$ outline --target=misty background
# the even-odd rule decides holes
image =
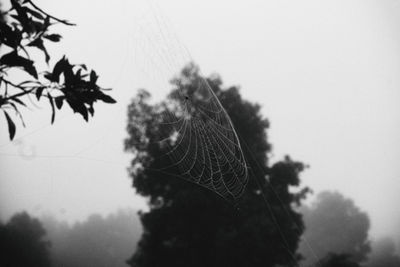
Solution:
[[[115,226],[129,237],[118,251],[119,255],[131,255],[140,236],[140,223],[134,214],[139,210],[146,210],[146,199],[136,195],[126,170],[129,165],[129,155],[123,152],[128,104],[138,88],[147,88],[158,101],[168,93],[164,86],[179,69],[167,69],[162,52],[171,53],[175,65],[183,65],[190,56],[198,65],[206,76],[217,72],[227,85],[238,85],[244,98],[262,104],[262,112],[271,122],[268,137],[273,146],[272,162],[288,154],[310,165],[301,176],[302,185],[309,186],[315,193],[307,198],[306,204],[310,207],[318,200],[315,196],[324,191],[337,192],[349,199],[369,218],[368,238],[373,241],[372,248],[385,246],[399,254],[400,240],[400,210],[398,206],[400,185],[400,149],[400,115],[398,101],[400,97],[400,5],[399,1],[254,1],[106,1],[53,1],[37,0],[37,4],[50,13],[77,23],[76,27],[56,29],[63,34],[62,46],[49,46],[49,51],[58,57],[67,54],[74,62],[84,62],[97,70],[102,84],[113,89],[112,93],[118,104],[111,106],[98,106],[93,120],[88,125],[68,111],[58,112],[55,125],[50,126],[47,106],[25,112],[27,127],[18,131],[15,141],[10,142],[5,127],[0,132],[0,220],[6,222],[17,212],[25,211],[41,220],[55,244],[54,248],[60,256],[65,246],[73,247],[80,241],[69,241],[85,228]],[[157,31],[157,27],[170,30],[164,39]],[[312,223],[311,217],[305,217],[306,226]],[[372,249],[373,253],[379,253],[379,249]],[[117,255],[110,249],[109,255]],[[62,234],[70,239],[60,238]]]

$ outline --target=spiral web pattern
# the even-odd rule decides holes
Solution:
[[[197,98],[202,97],[201,103],[194,103],[189,96],[184,95],[180,101],[181,111],[163,113],[163,121],[160,125],[162,132],[166,132],[168,137],[163,139],[162,143],[168,147],[167,152],[161,157],[169,157],[172,163],[159,169],[159,171],[170,173],[178,171],[178,176],[211,190],[218,194],[229,201],[238,199],[242,194],[246,186],[248,179],[248,170],[237,135],[235,131],[228,115],[220,103],[216,96],[211,90],[206,81],[202,80],[199,87],[194,91]]]
[[[192,88],[186,91],[185,85],[178,86],[177,95],[168,101],[172,106],[164,107],[159,113],[160,118],[153,118],[157,122],[158,134],[158,140],[151,140],[151,143],[156,142],[164,154],[154,160],[162,163],[152,165],[161,167],[153,170],[177,176],[211,190],[229,201],[235,201],[242,195],[248,181],[248,168],[235,130],[229,116],[205,79],[199,76],[197,81],[185,84]],[[149,9],[139,12],[134,23],[135,40],[131,40],[135,47],[135,57],[136,65],[141,66],[140,70],[143,74],[148,75],[155,89],[170,87],[165,82],[178,73],[186,64],[192,60],[188,52],[171,29],[165,17],[158,11],[156,6],[149,5]]]

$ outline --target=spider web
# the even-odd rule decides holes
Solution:
[[[155,158],[151,170],[174,175],[213,191],[228,201],[236,201],[243,193],[248,181],[248,170],[241,146],[236,132],[229,116],[206,80],[198,75],[195,80],[185,81],[178,85],[177,91],[168,97],[167,103],[156,114],[157,118],[152,118],[157,121],[158,135],[158,140],[151,140],[147,143],[156,144],[159,150],[165,152],[159,157]],[[150,6],[150,10],[143,10],[143,16],[138,16],[133,24],[137,26],[132,32],[136,33],[135,38],[132,42],[135,47],[135,57],[136,65],[142,67],[141,71],[150,77],[153,83],[158,82],[155,87],[162,88],[171,87],[166,84],[167,78],[177,74],[183,66],[191,61],[191,57],[185,48],[170,29],[168,23],[155,6]],[[150,20],[148,14],[154,14]]]
[[[200,84],[195,90],[193,96],[184,95],[180,93],[180,97],[177,101],[174,112],[168,111],[162,112],[162,120],[159,131],[168,136],[160,141],[159,146],[164,147],[167,152],[154,161],[171,163],[158,169],[158,171],[169,173],[176,173],[182,178],[211,190],[228,200],[237,200],[242,194],[248,181],[248,170],[238,138],[229,116],[205,80],[201,80]],[[166,161],[165,157],[171,159]]]

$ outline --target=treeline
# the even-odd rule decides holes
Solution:
[[[126,267],[126,260],[132,255],[141,232],[141,227],[136,214],[134,210],[121,210],[106,217],[96,214],[89,216],[87,220],[72,225],[49,216],[43,217],[40,221],[24,212],[16,214],[5,224],[0,224],[0,266],[14,267],[21,266],[39,267],[54,266],[72,267],[105,266]]]
[[[126,260],[130,258],[134,252],[142,231],[136,212],[132,210],[121,210],[106,217],[95,214],[88,217],[86,221],[70,225],[51,216],[44,216],[40,220],[32,217],[25,212],[16,214],[6,223],[0,223],[0,266],[33,266],[47,267],[54,266],[73,267],[106,266],[126,267]],[[333,266],[394,267],[400,266],[400,258],[396,251],[395,241],[388,237],[382,238],[371,242],[368,237],[369,221],[367,214],[359,210],[353,201],[336,192],[324,192],[319,194],[313,204],[301,208],[306,227],[299,250],[303,257],[302,266]]]

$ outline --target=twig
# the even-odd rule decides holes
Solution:
[[[0,79],[6,84],[10,85],[16,88],[18,88],[24,91],[26,91],[25,88],[19,85],[15,84],[14,83],[7,80],[2,77]]]
[[[8,102],[6,101],[11,100],[24,95],[31,93],[38,88],[34,87],[28,90],[23,89],[25,90],[24,91],[10,96],[2,99],[3,102]]]
[[[72,26],[76,26],[76,24],[68,22],[69,21],[59,19],[47,13],[40,8],[30,0],[27,2],[29,3],[36,9],[46,15],[50,18],[51,18],[57,21],[66,25]]]

